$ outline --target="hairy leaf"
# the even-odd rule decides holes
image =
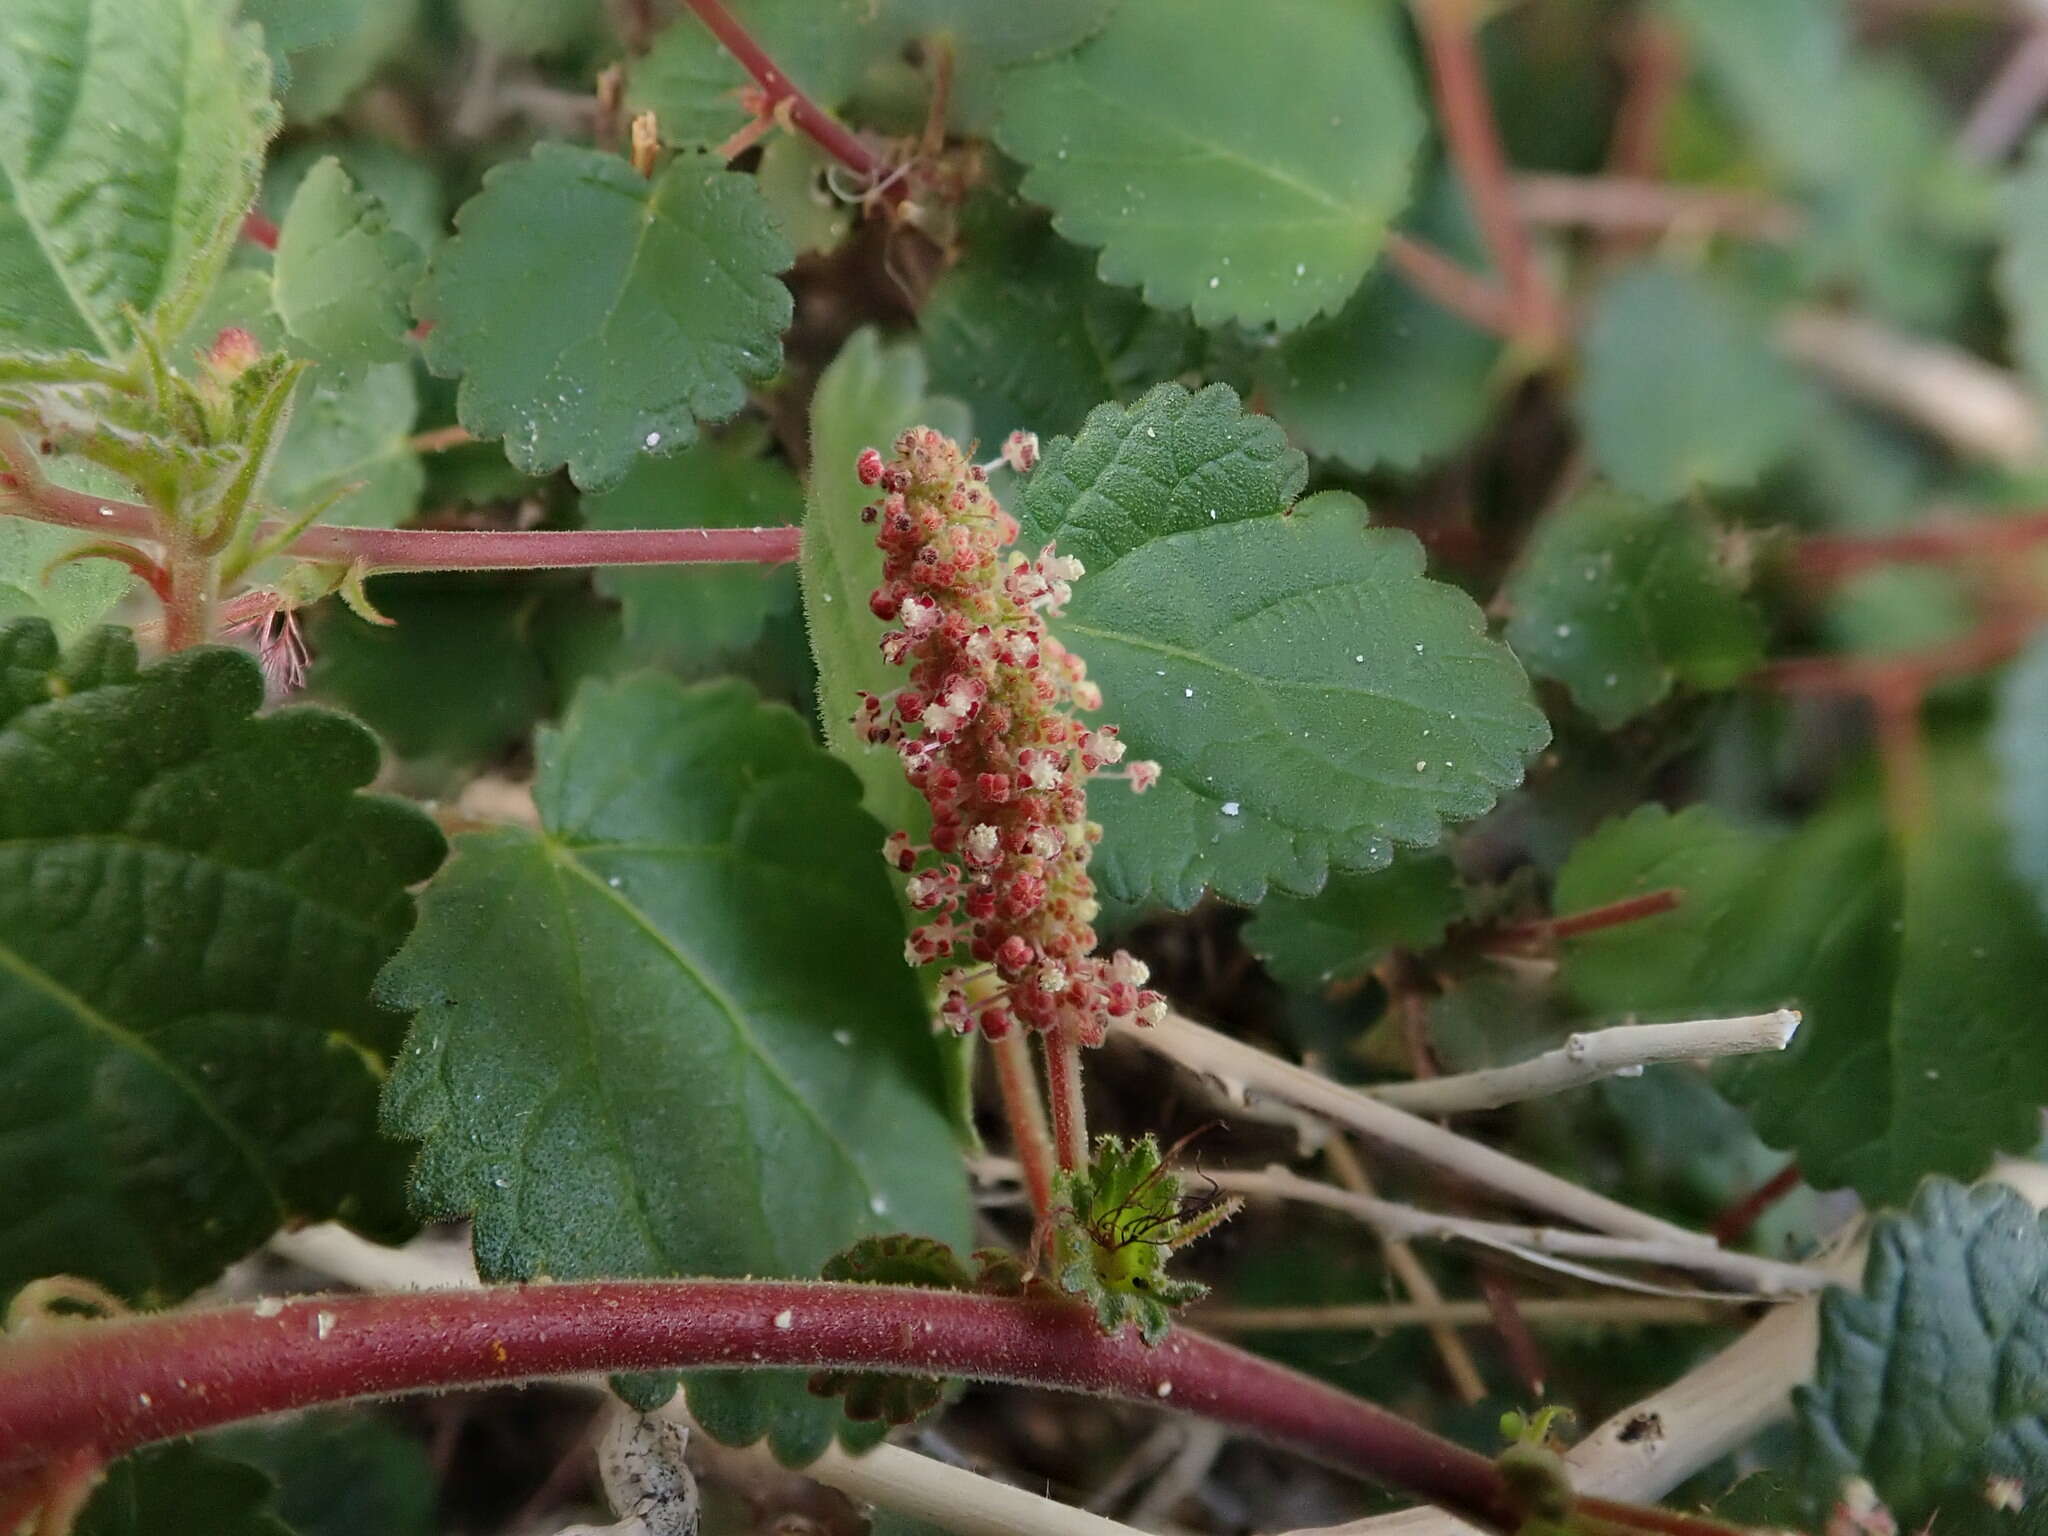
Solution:
[[[973,413],[975,432],[985,445],[999,444],[1008,433],[1022,428],[1044,436],[1078,430],[1091,406],[1105,399],[1127,399],[1155,380],[1179,373],[1190,359],[1196,335],[1186,316],[1150,310],[1131,290],[1112,288],[1097,280],[1087,257],[1048,231],[996,229],[941,280],[920,312],[920,326],[936,387],[963,399]]]
[[[1369,270],[1406,195],[1424,123],[1390,6],[1375,0],[1272,0],[1259,11],[1257,47],[1246,46],[1243,11],[1229,0],[1124,0],[1105,30],[1073,56],[1017,70],[1005,82],[998,141],[1028,166],[1023,192],[1050,207],[1061,233],[1102,251],[1100,275],[1110,283],[1142,286],[1147,300],[1160,307],[1190,306],[1204,326],[1230,320],[1292,327],[1340,306]]]
[[[1292,439],[1316,456],[1334,458],[1358,470],[1413,469],[1454,449],[1480,426],[1491,403],[1491,384],[1502,343],[1420,294],[1406,281],[1383,267],[1372,272],[1337,314],[1301,329],[1260,359],[1257,372],[1260,393]],[[1473,266],[1483,261],[1477,236],[1449,178],[1440,176],[1414,213],[1413,231]]]
[[[1481,615],[1464,593],[1425,578],[1420,548],[1408,533],[1365,527],[1365,508],[1347,493],[1324,493],[1294,507],[1306,468],[1270,420],[1242,414],[1230,389],[1162,386],[1128,408],[1101,406],[1075,438],[1054,441],[1024,489],[1022,543],[1033,548],[1052,540],[1087,568],[1054,631],[1087,664],[1133,757],[1159,761],[1163,779],[1142,797],[1111,780],[1093,786],[1089,809],[1106,831],[1094,868],[1112,895],[1190,906],[1207,884],[1232,901],[1257,901],[1271,884],[1304,895],[1319,890],[1331,866],[1363,872],[1387,866],[1395,844],[1431,846],[1449,822],[1483,814],[1548,735],[1513,656],[1486,635]]]
[[[409,357],[410,296],[423,268],[424,257],[411,238],[394,227],[377,198],[359,189],[337,159],[329,156],[317,162],[300,183],[281,226],[274,266],[276,306],[300,352],[316,361],[341,366],[402,362]]]
[[[343,1217],[387,1237],[403,1230],[399,1150],[376,1136],[373,1105],[401,1020],[369,1002],[369,981],[411,924],[409,886],[434,870],[443,846],[433,823],[407,804],[354,793],[378,768],[375,741],[352,720],[309,707],[252,717],[264,693],[256,663],[240,652],[202,647],[137,672],[133,645],[121,631],[99,630],[61,661],[47,625],[17,620],[0,636],[0,1055],[13,1114],[0,1161],[0,1294],[39,1274],[81,1274],[133,1299],[181,1298],[289,1220]]]
[[[49,622],[61,642],[71,643],[106,615],[135,582],[128,568],[112,560],[95,559],[71,561],[53,568],[52,563],[87,540],[79,532],[0,515],[0,622],[32,616]]]
[[[170,331],[178,329],[219,273],[243,211],[254,195],[263,147],[277,120],[268,96],[269,66],[255,29],[234,24],[231,0],[12,0],[0,53],[0,345],[84,349],[108,356],[123,352],[131,340],[124,304],[146,314],[162,311]]]
[[[1270,893],[1241,933],[1245,943],[1275,977],[1293,987],[1316,988],[1363,978],[1396,946],[1422,948],[1440,942],[1450,922],[1462,915],[1465,901],[1452,864],[1440,855],[1398,857],[1387,869],[1365,874],[1333,872],[1321,892],[1307,898]]]
[[[470,835],[425,899],[420,929],[384,975],[383,995],[418,1014],[385,1100],[390,1129],[421,1141],[413,1192],[423,1212],[473,1215],[478,1266],[488,1279],[609,1275],[809,1275],[859,1235],[904,1227],[958,1241],[967,1228],[964,1180],[946,1117],[939,1056],[918,984],[901,959],[903,924],[876,851],[882,831],[857,805],[857,781],[810,741],[800,719],[731,682],[688,689],[663,677],[584,687],[563,730],[542,733],[536,799],[545,830]],[[746,1442],[767,1433],[786,1459],[812,1457],[828,1442],[835,1413],[787,1378],[709,1375],[691,1386],[692,1409],[720,1438]]]
[[[2048,1237],[2039,1214],[2014,1190],[1995,1184],[1972,1189],[1934,1179],[1921,1188],[1909,1211],[1880,1217],[1872,1236],[1861,1291],[1831,1290],[1822,1301],[1820,1345],[1813,1380],[1794,1394],[1804,1441],[1801,1483],[1817,1525],[1850,1477],[1866,1478],[1903,1530],[1934,1528],[1974,1536],[2029,1530],[2039,1522],[2030,1509],[2048,1478]],[[2028,1508],[2025,1517],[1993,1507],[1987,1485],[1994,1478],[2016,1479]]]
[[[544,473],[566,462],[573,480],[588,490],[618,484],[641,452],[674,452],[696,438],[696,421],[723,419],[744,405],[746,382],[775,372],[780,360],[780,332],[791,316],[791,296],[775,275],[792,259],[749,176],[729,172],[704,156],[677,156],[648,181],[619,158],[578,147],[544,142],[525,160],[498,167],[457,215],[458,234],[441,248],[420,294],[419,313],[432,324],[425,355],[437,373],[462,376],[457,406],[461,423],[481,437],[505,437],[508,458],[526,473]]]
[[[1769,1143],[1796,1151],[1802,1173],[1819,1188],[1850,1184],[1870,1202],[1902,1201],[1928,1171],[1973,1178],[1997,1151],[2021,1152],[2038,1139],[2039,1106],[2048,1103],[2048,1056],[2039,1051],[2034,983],[2048,965],[2048,939],[2036,909],[2009,874],[1984,772],[1971,762],[1940,759],[1930,823],[1902,850],[1894,846],[1873,796],[1850,795],[1786,838],[1767,838],[1700,808],[1673,817],[1652,806],[1609,824],[1579,846],[1559,876],[1558,910],[1579,910],[1667,886],[1685,893],[1676,911],[1572,939],[1565,950],[1565,980],[1584,1002],[1607,1013],[1670,1017],[1736,1013],[1790,1004],[1805,1012],[1805,1023],[1787,1052],[1727,1064],[1719,1080]]]
[[[636,660],[682,669],[702,669],[757,641],[770,614],[789,605],[793,584],[789,570],[779,567],[688,565],[672,567],[614,567],[599,573],[598,590],[623,603],[627,652]],[[802,519],[802,491],[786,465],[722,444],[701,443],[671,458],[642,460],[615,491],[585,498],[582,508],[591,526],[612,529],[793,525]]]
[[[254,1466],[188,1442],[148,1447],[113,1464],[70,1529],[74,1536],[299,1536],[270,1509],[274,1488],[270,1477]]]
[[[1576,406],[1594,461],[1617,485],[1655,501],[1676,498],[1703,486],[1748,486],[1795,443],[1804,396],[1798,380],[1772,350],[1763,323],[1718,289],[1662,263],[1635,267],[1609,282],[1596,297],[1584,338],[1584,373]]]
[[[1680,682],[1702,689],[1728,688],[1762,660],[1762,617],[1742,593],[1743,578],[1724,558],[1708,520],[1691,504],[1656,508],[1625,494],[1596,490],[1549,514],[1540,523],[1506,592],[1513,611],[1505,636],[1532,674],[1557,679],[1601,726],[1612,731],[1660,701]]]

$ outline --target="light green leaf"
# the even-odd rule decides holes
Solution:
[[[1709,282],[1662,263],[1630,268],[1601,288],[1587,324],[1577,410],[1595,462],[1617,485],[1655,501],[1674,499],[1700,487],[1745,487],[1787,453],[1797,439],[1804,395],[1799,381],[1773,350],[1762,322]]]
[[[284,112],[291,123],[312,123],[338,112],[380,67],[397,55],[414,33],[422,0],[367,0],[355,10],[354,24],[339,35],[294,54],[289,62],[289,79],[284,91]],[[304,0],[274,0],[299,6]]]
[[[364,11],[383,0],[242,0],[241,12],[244,17],[262,25],[264,41],[274,58],[338,41],[362,24]]]
[[[1220,384],[1196,394],[1165,384],[1129,408],[1099,407],[1076,438],[1055,440],[1024,488],[1021,542],[1030,549],[1052,540],[1087,568],[1054,632],[1086,663],[1133,758],[1158,760],[1164,777],[1143,797],[1112,780],[1093,786],[1089,808],[1106,833],[1093,867],[1111,894],[1190,907],[1206,884],[1231,901],[1257,902],[1270,884],[1301,895],[1317,892],[1331,867],[1368,872],[1388,865],[1396,844],[1432,846],[1447,823],[1484,814],[1549,734],[1513,656],[1487,636],[1481,613],[1461,591],[1425,578],[1421,548],[1406,532],[1366,528],[1364,506],[1346,493],[1324,493],[1293,507],[1306,467],[1270,420],[1241,414],[1236,395]]]
[[[1570,940],[1565,951],[1565,981],[1586,1005],[1606,1013],[1672,1017],[1738,1013],[1791,1004],[1806,1018],[1789,1051],[1728,1065],[1719,1080],[1769,1143],[1795,1151],[1805,1178],[1820,1189],[1850,1184],[1871,1203],[1902,1201],[1930,1171],[1974,1178],[1997,1151],[2022,1152],[2039,1138],[2039,1106],[2048,1103],[2048,1055],[2038,1049],[2037,982],[2048,970],[2048,932],[2008,870],[1983,771],[1967,761],[1939,759],[1931,822],[1903,853],[1895,848],[1873,796],[1850,796],[1784,839],[1742,829],[1701,808],[1672,817],[1652,806],[1609,824],[1579,846],[1559,876],[1557,909],[1580,910],[1666,886],[1685,893],[1676,911]]]
[[[457,416],[478,437],[505,437],[508,458],[525,473],[544,473],[565,462],[579,487],[603,490],[620,482],[641,452],[673,452],[695,439],[697,421],[729,417],[745,403],[747,381],[767,377],[780,365],[780,332],[791,316],[790,293],[775,276],[792,258],[749,176],[728,172],[705,156],[679,155],[647,181],[617,157],[558,143],[542,143],[528,159],[498,167],[457,215],[458,234],[440,249],[419,298],[420,316],[434,324],[425,344],[428,363],[443,376],[461,375]]]
[[[1615,729],[1665,698],[1677,682],[1703,689],[1727,689],[1762,661],[1762,617],[1743,595],[1744,575],[1731,567],[1705,516],[1688,504],[1658,508],[1621,493],[1595,489],[1542,519],[1506,592],[1513,612],[1505,636],[1532,674],[1564,682],[1575,701],[1605,729]]]
[[[115,561],[98,559],[72,561],[52,569],[52,562],[89,539],[77,532],[8,516],[0,516],[0,624],[25,616],[47,620],[62,643],[69,644],[106,615],[135,582],[129,568]]]
[[[20,620],[0,631],[0,1059],[8,1062],[12,1131],[0,1156],[0,1294],[39,1274],[85,1275],[132,1299],[180,1299],[290,1220],[342,1217],[386,1237],[403,1233],[400,1150],[376,1136],[373,1103],[401,1021],[368,1001],[369,981],[412,922],[407,886],[433,872],[443,849],[435,826],[408,804],[354,793],[376,773],[379,755],[369,733],[345,717],[302,707],[253,718],[264,688],[254,661],[236,650],[190,649],[138,674],[133,644],[121,631],[98,631],[61,662],[47,626]]]
[[[1125,0],[1105,31],[1074,56],[1020,69],[1007,76],[997,137],[1005,150],[1028,165],[1023,193],[1053,209],[1055,226],[1078,243],[1103,249],[1099,274],[1110,283],[1141,286],[1148,301],[1162,308],[1189,306],[1204,326],[1230,320],[1292,327],[1340,306],[1369,270],[1405,197],[1424,123],[1391,7],[1380,0],[1272,0],[1259,10],[1257,46],[1246,45],[1244,11],[1231,0]]]
[[[905,32],[872,0],[727,0],[727,7],[794,83],[829,111],[845,103],[870,67],[900,49]],[[715,148],[749,120],[738,93],[753,80],[695,17],[685,15],[661,31],[645,56],[631,63],[625,99],[629,112],[654,111],[665,142],[691,147]]]
[[[265,493],[284,508],[299,512],[348,487],[353,487],[322,514],[321,522],[366,527],[395,527],[407,521],[417,508],[426,473],[410,442],[418,409],[416,382],[409,363],[373,366],[345,379],[314,377],[301,387]]]
[[[446,195],[431,161],[378,139],[325,136],[295,139],[273,153],[265,165],[261,206],[274,220],[282,221],[300,185],[315,167],[330,158],[337,160],[352,181],[381,204],[393,225],[424,252],[440,241],[446,221]]]
[[[1849,19],[1840,0],[1666,0],[1663,5],[1679,21],[1714,83],[1782,171],[1821,181],[1833,179],[1846,153],[1841,105],[1848,72]]]
[[[234,24],[231,0],[12,0],[0,53],[0,347],[81,348],[111,357],[125,351],[131,338],[122,306],[161,316],[175,333],[217,277],[256,185],[264,145],[277,121],[269,96],[269,66],[255,29]]]
[[[731,682],[696,688],[648,674],[618,684],[584,686],[563,730],[541,735],[536,799],[545,830],[470,835],[425,899],[421,926],[381,982],[386,997],[419,1013],[385,1100],[389,1128],[422,1142],[413,1189],[423,1212],[474,1215],[478,1266],[489,1279],[610,1275],[809,1275],[859,1235],[908,1229],[958,1244],[968,1235],[965,1180],[946,1118],[939,1054],[916,978],[902,962],[903,924],[877,850],[882,829],[857,806],[858,782],[811,741],[800,719]],[[720,1438],[745,1442],[766,1433],[792,1462],[822,1451],[837,1413],[787,1378],[713,1376],[691,1385],[691,1407]]]
[[[275,305],[302,354],[318,362],[342,365],[401,362],[409,358],[410,296],[425,262],[413,239],[394,228],[380,202],[357,188],[338,160],[330,156],[318,162],[300,183],[281,227],[274,268]]]
[[[887,628],[868,608],[870,594],[880,585],[882,561],[872,529],[858,514],[873,496],[855,477],[855,458],[867,446],[884,450],[908,427],[926,423],[957,437],[966,433],[958,405],[929,399],[924,361],[914,343],[885,344],[872,329],[855,333],[822,377],[812,403],[812,458],[799,570],[806,622],[817,667],[820,723],[828,748],[861,780],[864,806],[889,830],[907,830],[919,841],[929,824],[926,804],[906,780],[897,753],[862,742],[850,729],[862,691],[884,696],[902,685],[903,672],[882,660],[879,643]]]
[[[829,184],[832,162],[809,140],[796,134],[773,135],[763,148],[755,179],[772,217],[790,245],[799,255],[834,249],[844,237],[853,222],[853,210],[832,193]]]
[[[2032,889],[2044,912],[2048,914],[2048,631],[2037,636],[1999,684],[1997,719],[1990,739],[2000,776],[2001,808],[2009,832],[2014,870]]]
[[[1089,258],[1048,231],[1000,228],[989,231],[934,289],[918,318],[936,387],[965,401],[973,413],[975,432],[985,445],[997,445],[1014,429],[1047,435],[1078,430],[1091,406],[1105,399],[1122,399],[1182,370],[1191,360],[1197,336],[1186,315],[1151,310],[1130,290],[1109,287],[1095,278]]]
[[[1800,1480],[1816,1527],[1852,1476],[1867,1479],[1902,1531],[1935,1527],[1962,1536],[2012,1536],[2037,1529],[2036,1494],[2048,1481],[2048,1237],[2042,1219],[2018,1193],[1996,1183],[1973,1189],[1936,1179],[1920,1189],[1909,1211],[1880,1217],[1872,1234],[1860,1293],[1833,1289],[1822,1300],[1820,1342],[1812,1382],[1794,1393],[1804,1442]],[[1995,1509],[1986,1486],[1991,1478],[2016,1479],[2027,1507],[2023,1513]]]
[[[598,589],[623,604],[626,648],[633,660],[681,669],[702,669],[754,643],[771,613],[787,608],[793,595],[791,572],[784,567],[737,566],[615,567],[599,572]],[[700,443],[671,458],[642,460],[615,491],[583,499],[585,517],[593,528],[617,529],[794,525],[803,517],[803,493],[788,466],[721,443]]]
[[[1303,328],[1260,357],[1256,373],[1260,394],[1292,439],[1316,456],[1334,458],[1360,471],[1413,469],[1460,446],[1480,427],[1492,402],[1491,383],[1502,344],[1423,296],[1404,280],[1382,268],[1375,270],[1336,315]],[[1475,266],[1483,264],[1478,243],[1449,178],[1440,176],[1416,211],[1415,232]]]
[[[255,1467],[188,1442],[148,1447],[113,1464],[70,1529],[74,1536],[298,1536],[270,1509],[274,1488],[270,1477]]]
[[[1462,915],[1466,904],[1453,865],[1440,855],[1398,857],[1390,867],[1367,875],[1333,872],[1319,894],[1306,898],[1270,893],[1241,932],[1245,943],[1275,977],[1288,985],[1309,989],[1350,982],[1367,975],[1393,947],[1425,948],[1440,942],[1450,922]]]

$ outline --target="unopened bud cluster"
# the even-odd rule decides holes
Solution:
[[[931,844],[918,848],[900,830],[887,841],[886,857],[907,875],[911,906],[928,916],[912,933],[905,954],[913,965],[967,953],[973,963],[948,969],[941,982],[941,1015],[952,1028],[1000,1038],[1019,1023],[1098,1044],[1112,1019],[1154,1023],[1166,1012],[1163,998],[1145,987],[1146,967],[1125,953],[1095,957],[1097,904],[1087,866],[1101,829],[1087,819],[1086,780],[1111,769],[1126,755],[1115,725],[1088,727],[1072,712],[1099,709],[1103,699],[1080,662],[1046,631],[1045,618],[1058,613],[1083,568],[1048,545],[1034,558],[1009,548],[1019,529],[987,488],[985,468],[968,463],[957,444],[930,428],[915,428],[897,439],[891,460],[868,448],[856,464],[860,481],[881,491],[862,517],[878,524],[884,579],[870,599],[873,612],[894,627],[881,641],[886,660],[910,668],[908,684],[887,700],[864,693],[856,725],[867,741],[892,746],[931,810]],[[1036,439],[1016,433],[1000,461],[1022,470],[1036,461]],[[1118,773],[1140,792],[1158,779],[1157,764],[1135,761]]]

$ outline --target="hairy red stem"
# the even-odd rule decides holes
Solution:
[[[1518,331],[1534,339],[1549,340],[1558,331],[1553,307],[1512,192],[1506,160],[1476,47],[1477,12],[1473,0],[1414,0],[1417,22],[1428,64],[1442,131],[1486,245],[1505,282]]]
[[[1200,1414],[1378,1480],[1494,1531],[1513,1531],[1521,1521],[1496,1465],[1390,1413],[1273,1363],[1183,1329],[1151,1349],[1130,1333],[1105,1337],[1088,1310],[1064,1301],[1018,1300],[907,1288],[764,1281],[605,1281],[396,1295],[306,1298],[223,1309],[46,1325],[0,1350],[0,1484],[16,1484],[55,1459],[89,1449],[105,1456],[250,1417],[360,1397],[588,1373],[698,1367],[914,1369],[1115,1396]]]
[[[1024,1032],[1013,1030],[989,1044],[1013,1149],[1021,1166],[1035,1219],[1046,1220],[1053,1205],[1052,1185],[1055,1153]]]
[[[1089,1162],[1089,1143],[1082,1086],[1081,1046],[1078,1040],[1065,1030],[1041,1036],[1046,1062],[1053,1131],[1059,1166],[1064,1172],[1075,1173],[1085,1169]]]
[[[1497,938],[1510,942],[1527,942],[1570,938],[1643,920],[1675,909],[1683,901],[1683,891],[1677,888],[1663,888],[1562,916],[1516,924],[1502,929]]]
[[[686,4],[759,85],[765,96],[765,115],[773,116],[786,106],[789,120],[842,165],[870,182],[879,181],[889,169],[862,141],[798,88],[743,26],[718,0],[683,0]]]

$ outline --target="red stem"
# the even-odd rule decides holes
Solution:
[[[1043,1222],[1049,1215],[1053,1205],[1052,1183],[1055,1154],[1024,1033],[1014,1030],[989,1045],[1014,1152],[1019,1160],[1035,1218]]]
[[[1061,1030],[1041,1035],[1046,1061],[1054,1137],[1060,1169],[1072,1173],[1085,1169],[1089,1161],[1089,1145],[1082,1085],[1081,1045],[1069,1031]]]
[[[2048,509],[2018,515],[1940,521],[1887,534],[1813,535],[1798,542],[1795,559],[1800,574],[1818,580],[1839,579],[1875,564],[1889,562],[1946,563],[1976,556],[1989,558],[2018,553],[2048,539]]]
[[[1664,888],[1563,916],[1515,924],[1501,930],[1498,938],[1512,943],[1564,939],[1640,921],[1675,909],[1683,901],[1683,891],[1677,888]]]
[[[1553,309],[1513,196],[1506,161],[1476,47],[1477,18],[1473,0],[1416,0],[1417,21],[1428,62],[1443,134],[1487,246],[1507,288],[1518,331],[1533,340],[1546,341],[1558,334]]]
[[[719,0],[683,0],[758,84],[766,97],[766,115],[775,115],[786,106],[789,120],[841,164],[869,182],[880,181],[889,169],[864,143],[798,88]]]
[[[913,1369],[1103,1394],[1197,1413],[1387,1483],[1485,1528],[1512,1532],[1521,1518],[1495,1464],[1375,1406],[1235,1348],[1181,1329],[1150,1349],[1130,1333],[1105,1337],[1088,1310],[1063,1301],[1019,1300],[906,1288],[761,1281],[608,1281],[379,1296],[339,1297],[48,1326],[0,1350],[0,1486],[15,1486],[54,1459],[88,1449],[110,1458],[147,1443],[257,1416],[350,1398],[588,1373],[702,1367]]]
[[[2025,644],[2040,623],[2040,616],[2031,612],[1993,613],[1970,632],[1953,641],[1904,654],[1872,657],[1816,656],[1784,658],[1768,663],[1759,674],[1763,681],[1786,693],[1861,696],[1881,701],[1920,691],[1949,677],[1978,673],[2005,660]]]
[[[1716,1217],[1710,1230],[1715,1243],[1730,1247],[1744,1239],[1761,1217],[1803,1181],[1797,1162],[1786,1165],[1770,1178]]]
[[[1398,231],[1388,235],[1385,249],[1391,265],[1422,295],[1481,329],[1510,340],[1516,333],[1514,305],[1506,293],[1427,243]]]

